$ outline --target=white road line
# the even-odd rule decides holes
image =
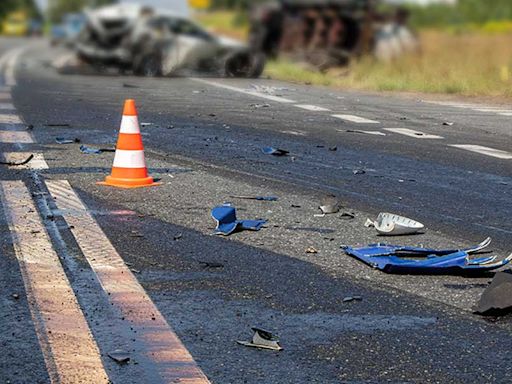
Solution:
[[[13,104],[11,103],[0,103],[0,110],[15,110],[15,108]]]
[[[31,312],[50,378],[52,384],[90,383],[95,384],[110,383],[103,366],[99,350],[95,342],[58,257],[52,246],[51,242],[28,190],[22,181],[2,181],[0,185],[0,197],[6,213],[6,218],[12,235],[14,250],[20,266]]]
[[[509,114],[508,112],[506,113],[502,112],[498,113],[499,115],[506,116],[512,116],[512,110]]]
[[[300,131],[286,130],[288,131],[281,131],[281,133],[297,136],[306,136],[308,135],[304,132]]]
[[[385,128],[384,130],[395,133],[415,138],[424,139],[443,139],[444,137],[438,135],[428,134],[418,131],[410,129],[402,128]]]
[[[113,246],[110,241],[67,181],[46,181],[47,186],[58,208],[62,213],[84,255],[98,279],[113,307],[121,313],[125,320],[134,331],[133,337],[138,340],[133,348],[141,348],[139,352],[145,356],[154,363],[154,368],[166,383],[180,382],[190,384],[205,384],[209,381],[137,280]]]
[[[20,117],[14,114],[0,114],[0,124],[23,124],[23,122]]]
[[[29,144],[35,142],[29,132],[23,131],[12,131],[0,130],[0,143],[23,144]]]
[[[3,91],[5,92],[0,92],[0,101],[3,102],[11,102],[11,95],[10,91]]]
[[[342,120],[343,120],[355,123],[364,124],[378,124],[381,122],[377,121],[368,119],[353,115],[336,114],[331,116]]]
[[[5,67],[5,85],[12,87],[16,86],[17,82],[16,81],[15,74],[18,58],[29,48],[25,46],[14,50],[7,63]]]
[[[318,106],[305,104],[297,104],[293,106],[306,110],[316,112],[327,112],[331,111],[330,109]]]
[[[472,110],[474,111],[481,112],[496,113],[500,113],[498,114],[505,113],[512,113],[512,110],[508,109],[504,109],[498,108],[488,107],[490,108],[478,108]]]
[[[248,90],[227,85],[216,82],[198,78],[190,78],[191,80],[202,83],[212,86],[225,89],[236,92],[246,94],[252,96],[269,100],[282,103],[295,103],[297,102],[290,99],[266,94],[255,91]]]
[[[475,145],[463,144],[465,145],[449,145],[452,147],[458,148],[485,155],[501,159],[509,160],[512,159],[512,153],[483,146]]]

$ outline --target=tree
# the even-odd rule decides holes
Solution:
[[[52,22],[60,22],[65,14],[69,13],[73,13],[80,12],[86,7],[93,7],[105,5],[110,4],[116,2],[113,0],[50,0],[49,9],[48,13],[49,17]]]
[[[0,0],[0,19],[4,19],[8,14],[14,11],[20,10],[24,10],[32,17],[40,17],[40,15],[35,4],[33,0]]]

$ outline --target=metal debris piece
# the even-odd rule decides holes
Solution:
[[[263,201],[277,201],[278,199],[278,197],[272,196],[235,196],[233,195],[229,197],[231,198],[238,199],[252,200]]]
[[[318,253],[318,249],[317,251],[314,247],[309,247],[306,249],[306,253],[309,254],[316,254]]]
[[[345,297],[343,300],[344,303],[356,301],[362,301],[362,296],[347,296],[349,297]]]
[[[199,261],[199,264],[203,266],[203,268],[208,269],[217,269],[224,268],[224,264],[215,262]]]
[[[508,270],[509,271],[497,272],[491,283],[483,293],[475,310],[475,313],[486,316],[500,316],[512,312],[512,298],[511,294],[512,290],[512,271]]]
[[[470,255],[488,247],[492,240],[488,238],[474,247],[465,249],[455,250],[438,250],[419,247],[397,246],[382,244],[372,244],[366,247],[360,248],[344,247],[345,253],[361,261],[374,268],[387,273],[404,274],[426,274],[430,275],[437,274],[476,274],[485,272],[500,268],[508,264],[512,261],[512,254],[500,261],[496,261],[497,256],[473,258]]]
[[[102,152],[102,150],[101,149],[91,148],[84,145],[81,145],[80,147],[80,151],[85,154],[101,154]]]
[[[72,139],[68,139],[63,137],[58,137],[55,139],[56,143],[61,144],[70,144],[79,143],[80,141],[80,139],[76,138]]]
[[[289,151],[281,149],[279,149],[271,147],[264,147],[263,149],[262,147],[262,152],[267,155],[280,156],[287,156],[289,153]]]
[[[255,103],[251,104],[250,103],[249,107],[255,109],[266,108],[270,108],[271,106],[271,105],[266,103],[262,104]]]
[[[443,125],[446,126],[452,126],[455,124],[452,122],[443,122]]]
[[[0,161],[1,166],[2,165],[15,166],[20,166],[25,165],[29,162],[35,157],[33,156],[35,155],[31,154],[24,160],[20,162],[11,161],[13,162],[5,161]]]
[[[405,217],[390,213],[380,213],[375,221],[368,219],[365,224],[366,228],[375,227],[375,228],[379,234],[384,235],[392,236],[397,235],[403,235],[414,234],[424,229],[424,225],[419,222]]]
[[[362,169],[355,169],[357,170],[353,170],[353,174],[355,175],[359,175],[367,173],[366,172],[366,171]]]
[[[248,230],[259,231],[267,221],[265,220],[237,220],[236,215],[236,208],[228,204],[224,204],[224,205],[216,207],[212,210],[211,215],[217,224],[215,234],[227,236],[238,230]]]
[[[343,206],[339,198],[333,195],[329,195],[331,196],[324,197],[321,201],[320,206],[321,211],[325,214],[333,214],[338,213]]]
[[[237,341],[238,344],[250,347],[280,351],[283,349],[279,344],[279,338],[275,335],[268,331],[263,330],[258,328],[253,327],[251,328],[254,332],[253,336],[252,341]]]
[[[130,355],[126,351],[119,349],[117,349],[113,351],[108,353],[108,356],[116,362],[116,363],[123,364],[127,363],[130,359]]]

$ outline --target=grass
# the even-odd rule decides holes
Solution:
[[[391,63],[378,62],[370,57],[365,57],[353,62],[348,68],[337,68],[324,73],[312,70],[306,66],[283,58],[267,64],[266,74],[272,78],[288,81],[343,88],[378,91],[398,91],[512,98],[512,22],[490,22],[479,26],[469,24],[466,28],[421,31],[419,35],[422,47],[421,52],[406,55]],[[227,33],[234,37],[246,37],[246,28],[241,24],[233,26],[237,18],[231,12],[203,14],[199,21],[219,33]]]

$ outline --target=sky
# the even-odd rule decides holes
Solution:
[[[138,0],[121,0],[121,2],[142,3],[152,6],[156,8],[161,8],[178,7],[178,10],[183,10],[186,8],[186,4],[187,0],[146,0],[142,1]],[[43,9],[47,8],[48,0],[35,0],[38,5]]]

